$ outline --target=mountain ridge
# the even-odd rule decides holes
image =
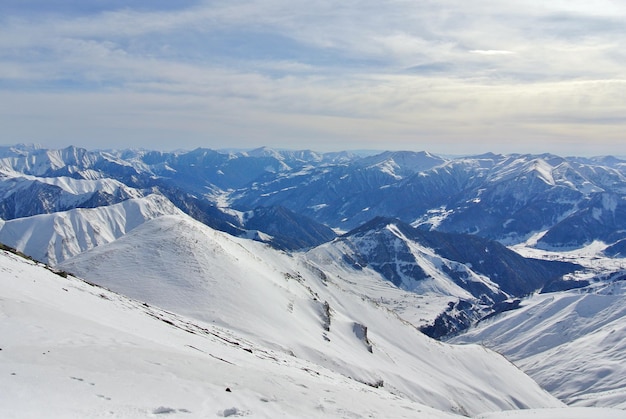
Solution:
[[[524,154],[442,158],[423,152],[387,152],[376,155],[261,149],[228,153],[202,148],[191,151],[161,152],[146,150],[90,151],[74,147],[51,151],[40,147],[0,148],[0,207],[3,211],[0,232],[15,247],[66,270],[77,267],[126,293],[211,322],[286,356],[294,355],[372,387],[384,387],[456,413],[480,411],[482,390],[467,387],[465,377],[449,389],[430,372],[423,383],[404,375],[397,365],[410,365],[416,376],[431,370],[415,363],[447,364],[420,357],[419,352],[430,346],[415,329],[443,340],[477,324],[482,325],[524,312],[528,296],[586,292],[619,279],[625,230],[622,226],[626,162],[613,158],[582,158]],[[445,370],[448,383],[455,380],[454,372],[477,379],[468,359],[454,358],[455,371]],[[562,396],[573,389],[577,397],[598,398],[570,382],[550,389]],[[492,408],[522,406],[505,393]],[[619,355],[612,356],[607,338],[596,343],[606,350],[605,369]],[[563,373],[544,364],[545,373],[560,377]],[[601,403],[620,403],[618,395]]]
[[[225,327],[272,348],[323,365],[359,381],[395,389],[415,400],[428,400],[435,407],[450,411],[477,413],[478,404],[485,403],[499,407],[504,404],[512,408],[521,407],[504,393],[500,401],[484,399],[477,387],[466,387],[466,382],[455,382],[467,367],[467,359],[477,357],[474,365],[482,365],[480,374],[490,374],[490,380],[501,381],[496,370],[506,367],[479,360],[482,349],[474,347],[447,349],[418,332],[415,328],[373,302],[343,291],[335,285],[335,276],[330,272],[311,268],[299,257],[286,255],[251,241],[234,238],[213,230],[185,216],[165,216],[147,222],[120,239],[77,256],[60,265],[62,269],[77,273],[91,281],[164,308]],[[469,401],[467,397],[458,398],[465,392],[476,395],[481,401]],[[420,352],[429,357],[443,357],[441,361],[421,359]],[[149,254],[139,250],[139,245],[151,250]],[[183,265],[185,276],[177,275]],[[444,357],[448,366],[441,367]],[[524,398],[515,396],[519,402]]]
[[[136,190],[146,191],[155,187],[161,188],[174,201],[175,190],[182,192],[186,203],[177,204],[183,210],[197,200],[193,206],[198,219],[220,216],[212,225],[229,228],[224,215],[202,215],[202,209],[228,202],[228,208],[243,212],[262,207],[282,207],[338,231],[348,231],[379,215],[398,218],[408,223],[442,231],[475,234],[511,245],[522,243],[539,232],[546,234],[537,244],[546,248],[565,243],[570,248],[579,248],[596,240],[605,240],[608,246],[626,237],[626,228],[597,213],[605,210],[600,202],[607,193],[621,203],[626,195],[626,162],[613,157],[593,158],[563,157],[547,154],[484,155],[443,159],[426,152],[387,152],[366,156],[344,153],[317,153],[309,150],[295,151],[276,151],[266,147],[248,152],[223,152],[202,148],[190,151],[164,152],[130,150],[94,151],[73,147],[60,150],[15,146],[0,153],[0,168],[32,176],[67,177],[87,179],[112,179]],[[578,236],[568,238],[567,233],[581,223],[590,227],[578,230]],[[107,197],[87,204],[107,203]],[[0,207],[9,205],[4,197]]]

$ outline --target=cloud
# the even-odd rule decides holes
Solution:
[[[210,66],[222,63],[227,66],[253,68],[255,62],[268,61],[299,63],[319,72],[354,71],[388,72],[435,63],[452,63],[458,77],[471,77],[482,71],[468,55],[501,55],[517,53],[521,56],[514,62],[498,64],[498,78],[508,74],[513,77],[544,61],[544,73],[554,73],[562,77],[563,68],[549,68],[574,52],[570,48],[585,45],[605,51],[595,57],[614,65],[604,66],[608,77],[612,76],[608,70],[617,71],[610,54],[619,51],[619,39],[614,36],[625,32],[620,26],[608,31],[602,23],[617,17],[565,15],[556,15],[552,9],[537,17],[534,8],[519,6],[513,11],[497,2],[482,1],[471,5],[453,1],[416,3],[404,1],[394,1],[384,5],[371,1],[339,3],[266,0],[264,1],[208,2],[177,10],[144,10],[119,9],[77,16],[33,15],[31,19],[6,17],[0,30],[0,47],[26,52],[35,51],[45,59],[50,56],[49,69],[57,58],[61,64],[70,44],[79,47],[69,53],[81,54],[81,41],[94,47],[100,42],[107,49],[126,53],[149,63],[150,59],[197,62]],[[552,29],[556,20],[559,26],[586,28],[586,38],[569,42]],[[569,68],[570,78],[583,76],[594,66],[588,65]],[[596,22],[592,25],[581,25],[582,18]],[[88,60],[93,59],[89,51],[82,49]],[[101,62],[96,61],[92,67],[91,74]]]
[[[109,10],[75,7],[67,0],[58,11],[24,8],[0,17],[0,94],[4,103],[16,103],[0,121],[4,127],[2,141],[58,137],[84,138],[90,130],[98,136],[125,136],[127,141],[180,134],[188,141],[199,141],[208,135],[228,139],[259,137],[287,142],[297,138],[326,138],[367,141],[396,139],[399,145],[416,138],[431,138],[434,145],[469,138],[500,147],[504,138],[550,138],[616,138],[625,121],[618,117],[623,110],[626,31],[621,23],[626,15],[625,8],[607,0],[591,6],[579,1],[542,2],[534,0],[513,6],[494,0],[482,0],[470,3],[453,0],[416,2],[407,0],[342,2],[292,0],[186,1],[173,9],[170,2],[142,2],[142,8],[130,9],[117,0]]]
[[[468,51],[473,54],[486,55],[510,55],[516,53],[512,51],[502,50],[470,50],[472,51]]]

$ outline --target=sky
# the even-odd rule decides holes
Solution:
[[[387,0],[304,1],[300,0],[136,0],[2,0],[0,14],[0,144],[35,143],[53,147],[181,149],[268,147],[325,151],[365,149],[394,150],[425,150],[442,154],[548,152],[563,155],[626,155],[626,2],[618,0],[581,1],[577,0]]]

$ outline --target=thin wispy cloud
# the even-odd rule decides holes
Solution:
[[[507,55],[514,54],[514,52],[513,51],[501,50],[471,50],[470,53],[482,55]]]
[[[186,1],[173,8],[171,2],[139,2],[135,9],[116,1],[110,7],[88,8],[81,2],[64,0],[56,8],[9,2],[0,18],[0,99],[4,105],[0,120],[4,128],[1,142],[33,141],[66,144],[90,140],[100,148],[103,142],[148,145],[158,136],[161,148],[168,148],[168,139],[184,138],[185,146],[262,145],[316,148],[316,144],[334,148],[392,148],[429,149],[442,152],[470,149],[504,151],[547,148],[564,149],[569,138],[573,147],[592,140],[600,154],[613,150],[625,122],[615,116],[624,112],[626,70],[624,52],[626,7],[612,2],[541,2],[533,0],[514,6],[491,0],[470,3],[450,0],[417,2],[411,1],[307,2],[296,0]],[[75,132],[68,128],[81,121]]]

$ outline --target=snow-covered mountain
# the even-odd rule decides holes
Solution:
[[[261,238],[257,241],[267,242],[278,248],[286,250],[302,249],[316,246],[334,239],[336,235],[332,229],[305,216],[299,215],[281,206],[274,207],[258,207],[241,215],[241,226],[247,230],[252,231],[258,231],[261,235],[265,234],[271,236],[265,240]]]
[[[385,190],[397,184],[407,177],[442,164],[447,160],[427,153],[403,152],[385,152],[378,155],[358,158],[337,163],[310,164],[282,173],[278,176],[266,175],[245,188],[239,188],[230,194],[232,205],[237,208],[262,206],[281,205],[293,211],[307,216],[339,230],[348,230],[368,221],[376,215],[385,215],[396,216],[386,209],[391,202],[386,195]]]
[[[153,194],[143,198],[131,199],[112,205],[86,209],[76,209],[9,220],[0,223],[0,242],[12,247],[38,260],[52,265],[56,265],[68,258],[100,245],[114,241],[146,221],[163,215],[182,214],[182,212],[163,196]]]
[[[96,207],[102,210],[86,213],[95,214],[120,201],[156,193],[163,195],[182,211],[213,228],[290,251],[315,247],[336,237],[330,226],[340,233],[345,227],[365,225],[381,213],[426,229],[474,234],[511,244],[532,237],[534,247],[568,249],[597,239],[606,242],[606,254],[619,255],[620,240],[626,235],[622,216],[626,178],[622,173],[626,165],[616,158],[592,159],[566,158],[550,155],[486,155],[447,160],[424,152],[389,152],[363,157],[346,153],[327,154],[304,151],[277,151],[265,147],[247,152],[222,152],[206,149],[168,153],[142,150],[92,151],[71,147],[60,151],[18,146],[2,150],[0,161],[5,171],[0,207],[8,221],[18,215],[50,214],[46,217],[29,217],[6,222],[0,239],[38,259],[54,264],[82,251],[120,236],[129,229],[112,227],[118,234],[107,234],[110,216],[103,216],[104,225],[95,228],[111,238],[104,240],[79,221],[61,222],[68,214],[52,215],[71,208]],[[356,256],[400,288],[440,299],[438,318],[419,315],[419,326],[432,326],[426,333],[439,337],[464,328],[493,311],[507,310],[516,304],[514,299],[544,286],[567,270],[547,274],[536,262],[532,267],[514,262],[503,247],[466,236],[442,236],[433,231],[428,240],[421,235],[420,245],[386,232],[375,239],[357,239],[374,249],[361,248],[356,254],[345,247],[334,252],[340,260]],[[34,240],[32,231],[47,232]],[[75,209],[69,219],[84,213]],[[389,245],[404,242],[400,249]]]
[[[198,149],[187,152],[161,152],[144,150],[92,151],[74,147],[58,150],[21,146],[5,147],[0,153],[0,169],[10,173],[41,178],[69,177],[88,180],[101,179],[115,180],[130,189],[118,188],[119,196],[110,193],[79,206],[107,205],[142,193],[146,195],[157,189],[184,211],[208,225],[232,233],[237,229],[250,230],[244,226],[233,225],[233,219],[219,208],[244,212],[266,207],[283,208],[297,216],[306,217],[337,231],[350,231],[377,216],[398,218],[405,222],[442,231],[475,234],[509,244],[520,243],[539,233],[545,234],[535,242],[542,248],[578,248],[599,239],[610,245],[626,237],[622,214],[626,192],[626,162],[612,157],[596,158],[563,157],[551,155],[502,155],[490,154],[452,159],[435,156],[425,152],[385,152],[370,157],[347,153],[318,153],[311,151],[277,151],[266,147],[246,152],[223,152],[207,149]],[[36,202],[40,195],[51,196],[42,204],[19,215],[5,187],[0,203],[5,219],[72,208],[56,203],[63,200],[58,191],[29,192]],[[312,241],[305,246],[320,244]],[[15,195],[26,196],[26,191]]]
[[[138,173],[129,162],[113,153],[102,151],[90,151],[83,148],[71,146],[64,149],[46,149],[39,146],[16,145],[0,149],[0,169],[14,171],[39,177],[71,177],[83,179],[97,179],[102,177],[102,173],[116,173],[117,177],[121,175],[129,176]]]
[[[577,310],[562,302],[594,294],[615,309],[616,316],[588,311],[573,322],[572,330],[587,322],[597,329],[581,328],[575,340],[515,359],[562,400],[579,405],[623,406],[621,369],[612,365],[623,362],[620,345],[612,342],[621,327],[622,309],[607,294],[624,292],[615,282],[626,247],[626,162],[612,157],[585,158],[544,155],[486,155],[444,159],[424,152],[387,152],[376,155],[273,150],[265,147],[247,152],[204,150],[165,152],[144,150],[90,151],[72,146],[59,151],[24,145],[0,148],[0,241],[36,258],[189,318],[166,314],[173,324],[207,324],[270,354],[274,360],[296,359],[311,370],[374,387],[384,384],[381,390],[449,412],[476,414],[489,410],[550,405],[525,376],[511,388],[512,376],[499,377],[492,371],[509,368],[501,359],[478,349],[439,346],[416,331],[442,338],[480,321],[480,330],[503,319],[533,320],[529,327],[515,327],[507,333],[509,342],[528,340],[536,350],[546,338],[533,328],[558,336],[548,319],[571,320]],[[581,361],[587,353],[593,360],[588,371],[571,367],[569,360]],[[545,293],[527,300],[523,298],[540,290]],[[493,347],[508,354],[506,345]],[[552,295],[557,306],[545,302]]]
[[[0,350],[0,415],[4,418],[44,417],[55,418],[108,416],[130,418],[169,416],[174,417],[329,417],[458,418],[462,416],[434,409],[386,388],[368,386],[322,366],[260,345],[230,330],[166,311],[89,284],[70,276],[64,277],[13,254],[0,249],[0,310],[2,342]],[[580,419],[594,416],[611,419],[624,417],[621,410],[568,408],[554,408],[480,414],[480,418],[535,418]],[[491,383],[478,381],[484,385],[483,393],[489,393]],[[446,345],[434,345],[431,350],[447,349]],[[483,350],[482,357],[494,357],[492,353]],[[513,370],[508,366],[499,373],[507,374]],[[497,400],[500,389],[489,396]],[[517,371],[511,380],[519,378]]]
[[[625,190],[624,174],[621,170],[606,166],[583,164],[574,159],[567,159],[550,155],[535,156],[526,155],[522,156],[491,156],[482,160],[481,170],[466,170],[480,181],[459,191],[461,197],[453,205],[447,204],[448,216],[438,223],[438,228],[447,231],[464,231],[498,239],[508,243],[517,243],[526,239],[535,233],[545,231],[556,236],[550,241],[554,243],[568,239],[552,229],[566,218],[584,214],[597,198],[605,193],[623,197]],[[569,246],[580,247],[597,239],[603,240],[608,239],[606,231],[589,229],[580,234],[576,242],[567,241]],[[456,161],[450,164],[463,166],[474,165],[473,159]]]
[[[566,250],[579,248],[595,240],[600,240],[609,244],[614,244],[624,239],[624,231],[626,231],[626,195],[613,193],[598,193],[588,198],[584,204],[579,206],[579,210],[570,215],[558,223],[549,230],[539,239],[536,247],[546,249],[562,249]]]
[[[15,146],[0,150],[0,218],[7,220],[80,208],[91,208],[105,206],[154,193],[162,194],[183,211],[210,226],[232,234],[266,241],[277,247],[290,250],[314,246],[336,237],[330,228],[304,216],[279,206],[263,208],[258,207],[234,213],[246,213],[246,217],[234,215],[230,209],[218,204],[225,192],[219,187],[229,188],[246,183],[265,173],[277,173],[291,168],[286,162],[298,167],[309,161],[318,162],[326,158],[313,152],[281,153],[264,149],[249,153],[225,154],[210,150],[198,149],[188,153],[165,153],[133,150],[93,152],[74,147],[61,150],[47,150],[35,147]],[[275,226],[288,224],[292,226],[287,232]]]
[[[53,177],[37,177],[6,170],[0,169],[0,218],[6,220],[79,208],[90,208],[115,204],[126,200],[143,196],[143,192],[112,179],[77,179],[65,176]]]
[[[0,413],[3,418],[81,418],[107,416],[120,418],[171,417],[324,417],[367,416],[407,418],[423,415],[434,418],[453,418],[458,416],[434,409],[383,389],[367,386],[321,366],[260,345],[226,329],[159,309],[70,277],[65,278],[10,253],[0,250],[0,330],[2,337],[0,348]]]
[[[283,205],[296,212],[305,214],[332,227],[346,231],[357,227],[375,216],[396,217],[406,222],[443,231],[476,234],[510,244],[519,243],[539,232],[548,232],[546,244],[557,245],[563,241],[569,247],[579,247],[598,239],[611,243],[624,236],[621,218],[613,216],[626,195],[626,180],[624,163],[617,159],[592,159],[566,158],[550,155],[485,155],[447,160],[432,160],[432,166],[414,166],[414,171],[393,171],[394,164],[384,159],[391,153],[338,165],[314,166],[304,171],[287,172],[232,194],[233,205]],[[575,237],[568,237],[566,232],[577,225],[583,217],[588,227],[579,230]]]
[[[531,407],[548,407],[559,405],[504,359],[477,346],[453,347],[431,340],[376,302],[342,290],[343,281],[299,255],[290,256],[258,243],[232,237],[211,229],[185,216],[165,216],[144,223],[120,239],[77,256],[60,265],[62,269],[76,273],[93,282],[154,305],[223,327],[273,350],[312,362],[373,387],[378,387],[441,410],[471,415],[487,411]]]
[[[421,314],[419,322],[413,323],[430,336],[438,338],[462,330],[480,319],[506,307],[505,300],[526,295],[541,289],[545,286],[583,267],[572,263],[525,258],[497,242],[475,236],[420,230],[398,220],[379,217],[331,242],[320,246],[308,252],[307,256],[324,266],[333,265],[344,271],[350,268],[359,271],[374,271],[386,280],[398,287],[421,296],[428,296],[432,305],[438,307],[437,316]],[[408,316],[415,318],[413,309]]]
[[[471,342],[480,343],[505,355],[553,394],[572,405],[589,406],[608,406],[626,409],[626,287],[625,274],[607,283],[595,284],[581,289],[555,293],[539,294],[523,301],[519,309],[505,313],[484,322],[461,336],[454,338],[452,342]]]

